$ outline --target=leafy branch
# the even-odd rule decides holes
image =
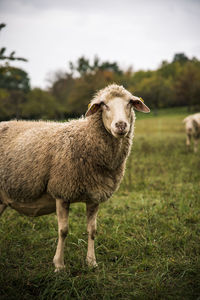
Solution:
[[[2,47],[1,49],[0,47],[0,60],[9,60],[13,61],[15,60],[27,62],[28,60],[22,57],[16,57],[15,55],[15,51],[13,51],[8,55],[6,55],[6,47]],[[2,23],[0,23],[0,31],[7,25],[3,23]]]

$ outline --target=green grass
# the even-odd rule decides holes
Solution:
[[[67,239],[65,253],[66,271],[59,274],[54,273],[52,261],[56,247],[57,239],[57,225],[55,215],[31,218],[21,216],[16,212],[8,209],[3,215],[0,220],[0,299],[129,299],[200,299],[200,167],[200,148],[196,154],[185,148],[185,135],[182,120],[186,114],[182,112],[137,120],[133,147],[131,155],[127,165],[126,175],[118,192],[107,202],[101,205],[98,220],[98,234],[95,242],[96,254],[99,267],[94,270],[87,268],[85,261],[87,246],[87,240],[85,220],[85,206],[80,203],[71,206],[70,217],[70,232]]]

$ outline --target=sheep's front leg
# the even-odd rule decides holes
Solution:
[[[86,204],[87,216],[87,223],[88,241],[88,248],[86,260],[87,264],[92,267],[97,267],[96,259],[95,255],[94,246],[94,242],[96,231],[96,219],[98,211],[98,205],[94,204]]]
[[[191,136],[192,135],[188,134],[186,136],[186,145],[189,147],[191,143]]]
[[[53,260],[55,267],[55,272],[59,271],[65,268],[64,261],[64,247],[65,239],[67,235],[68,231],[68,220],[69,208],[69,204],[60,199],[56,199],[56,210],[58,222],[58,240],[57,249]]]

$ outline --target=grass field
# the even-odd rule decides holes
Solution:
[[[98,269],[88,269],[85,263],[87,240],[85,216],[85,207],[82,203],[71,206],[70,217],[70,232],[67,239],[65,253],[66,271],[59,274],[55,273],[52,261],[56,247],[57,239],[57,224],[55,215],[32,218],[20,216],[17,212],[7,209],[0,219],[0,299],[106,299],[200,299],[200,146],[197,154],[186,149],[184,129],[181,122],[185,115],[184,111],[176,111],[146,118],[136,120],[136,126],[134,142],[125,177],[120,189],[108,202],[101,205],[98,220],[98,233],[95,244],[98,265]]]

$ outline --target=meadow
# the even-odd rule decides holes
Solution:
[[[101,205],[98,217],[98,233],[95,241],[95,245],[98,268],[92,270],[86,266],[85,260],[87,248],[87,240],[85,210],[84,204],[80,203],[71,206],[69,223],[70,229],[65,248],[65,258],[66,268],[65,272],[55,273],[52,261],[55,252],[57,241],[57,222],[55,214],[34,218],[25,217],[8,208],[0,219],[0,300],[23,299],[106,299],[200,299],[200,145],[197,153],[193,153],[192,149],[186,149],[184,127],[181,120],[187,115],[186,110],[162,110],[157,116],[138,114],[132,151],[127,166],[125,177],[120,188],[109,201]]]

